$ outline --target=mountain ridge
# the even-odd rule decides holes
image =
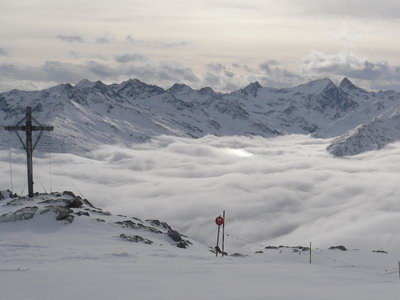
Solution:
[[[329,138],[342,136],[340,144],[344,145],[345,138],[350,136],[348,132],[360,125],[371,122],[392,108],[400,104],[400,93],[392,91],[378,92],[369,92],[354,85],[349,79],[345,77],[338,86],[327,77],[290,88],[276,88],[262,87],[259,82],[253,82],[241,89],[227,93],[216,92],[210,86],[196,90],[187,85],[178,83],[167,89],[145,83],[137,79],[130,79],[120,83],[106,84],[100,81],[82,80],[74,86],[68,83],[37,91],[26,91],[12,90],[8,92],[0,93],[0,121],[2,125],[14,124],[24,117],[25,106],[32,106],[34,115],[40,122],[53,124],[56,128],[52,138],[56,143],[63,143],[66,151],[82,153],[93,149],[100,144],[121,144],[127,146],[133,143],[140,143],[162,134],[184,137],[198,138],[209,134],[218,136],[235,135],[256,135],[266,137],[288,134],[311,134],[317,137]],[[17,141],[9,135],[1,134],[0,143],[1,148],[18,147]],[[363,150],[354,151],[335,151],[331,153],[339,156]]]

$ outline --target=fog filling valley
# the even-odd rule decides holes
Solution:
[[[260,246],[275,245],[307,245],[311,240],[316,248],[342,244],[350,248],[391,249],[400,246],[400,238],[397,231],[400,226],[400,183],[400,143],[393,144],[380,151],[374,151],[347,158],[334,158],[325,151],[331,140],[318,139],[301,135],[290,135],[275,138],[247,137],[221,137],[209,136],[199,139],[191,139],[162,136],[144,144],[134,144],[130,149],[117,146],[104,146],[82,157],[70,154],[51,154],[51,161],[47,153],[34,153],[35,191],[55,191],[72,190],[77,194],[81,193],[95,205],[115,213],[147,219],[158,219],[166,221],[191,238],[207,245],[214,246],[216,237],[215,217],[225,209],[227,214],[226,232],[230,235],[226,238],[226,250],[260,250]],[[26,179],[25,154],[22,150],[12,149],[11,154],[14,192],[21,193]],[[0,185],[2,189],[10,188],[10,178],[9,151],[0,151],[1,171]]]

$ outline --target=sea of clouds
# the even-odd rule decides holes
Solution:
[[[290,135],[275,138],[249,137],[221,137],[209,136],[199,139],[190,139],[162,136],[144,144],[134,145],[128,149],[114,145],[103,146],[91,153],[80,156],[68,154],[54,154],[37,153],[35,160],[35,188],[38,192],[71,190],[86,197],[95,205],[116,214],[164,220],[193,239],[207,245],[214,245],[216,238],[215,218],[226,209],[226,248],[232,251],[239,249],[258,250],[265,245],[307,245],[311,240],[316,248],[342,244],[350,248],[384,249],[389,250],[400,246],[400,144],[393,144],[380,151],[375,151],[348,158],[334,158],[325,151],[330,141],[301,135]],[[11,154],[14,192],[26,194],[25,156],[23,152],[13,149]],[[10,187],[10,151],[0,151],[0,188],[5,189]]]

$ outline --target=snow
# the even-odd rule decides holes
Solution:
[[[33,219],[15,222],[0,223],[0,264],[1,296],[5,299],[111,299],[169,299],[173,300],[194,299],[309,299],[376,299],[380,297],[386,299],[396,299],[399,282],[397,264],[398,256],[394,253],[375,253],[362,249],[351,249],[347,251],[320,249],[312,249],[312,264],[309,265],[309,251],[294,252],[292,248],[265,249],[260,245],[253,248],[263,253],[242,252],[246,257],[215,257],[206,246],[195,242],[187,249],[179,249],[160,234],[118,227],[108,221],[130,217],[104,216],[106,222],[96,222],[93,216],[76,216],[71,224],[56,220],[51,214],[38,214]],[[118,239],[116,235],[122,231],[129,233],[136,232],[159,240],[152,245],[128,242]],[[60,199],[53,195],[40,195],[33,200],[24,199],[26,203],[37,203],[46,199]],[[1,201],[0,213],[6,201]]]
[[[329,152],[336,156],[356,155],[366,151],[376,150],[384,148],[388,144],[400,140],[400,121],[399,106],[395,106],[380,115],[371,121],[358,126],[354,129],[347,132],[343,135],[335,139],[331,145],[327,148]]]
[[[26,272],[0,272],[1,284],[8,287],[2,290],[2,296],[8,299],[103,299],[169,299],[173,300],[194,299],[294,299],[379,299],[396,299],[398,292],[398,274],[393,272],[377,271],[349,267],[338,264],[334,266],[318,262],[312,265],[300,261],[279,261],[267,254],[252,258],[230,258],[218,259],[204,255],[155,254],[135,255],[119,255],[115,253],[109,253],[99,257],[65,257],[61,260],[42,259],[41,263],[30,261],[31,269]],[[352,258],[358,255],[347,255]]]

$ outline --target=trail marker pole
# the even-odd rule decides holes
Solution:
[[[220,229],[220,225],[218,225],[217,241],[216,252],[215,250],[216,254],[216,258],[218,256],[219,248],[219,241]]]
[[[222,218],[220,214],[215,220],[215,222],[218,226],[217,239],[217,244],[215,248],[216,258],[218,255],[218,253],[222,253],[223,256],[223,253],[219,247],[219,242],[220,230],[220,226],[224,224],[224,221],[223,216]]]
[[[225,221],[225,209],[223,212],[223,222],[222,227],[223,225],[222,230],[222,256],[226,255],[225,254],[224,247],[224,241],[225,233],[224,235]]]
[[[31,199],[34,193],[33,188],[33,153],[44,131],[50,131],[54,130],[54,126],[45,126],[39,123],[36,119],[32,117],[32,107],[26,107],[26,113],[25,117],[14,126],[5,126],[5,130],[14,131],[17,136],[22,144],[26,152],[27,156],[27,167],[28,189],[28,195]],[[40,133],[33,144],[32,135],[33,131],[39,131]],[[18,132],[19,131],[25,131],[26,137],[25,144]],[[25,120],[25,125],[20,125],[24,122]]]

